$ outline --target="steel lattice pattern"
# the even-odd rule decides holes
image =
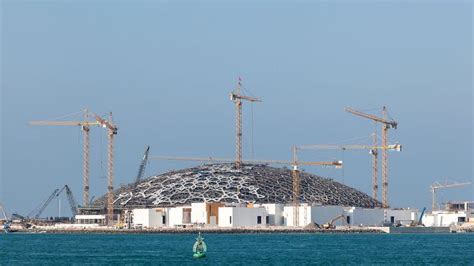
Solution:
[[[188,204],[195,202],[255,203],[290,203],[292,192],[292,176],[290,170],[283,168],[276,168],[263,165],[244,165],[241,171],[236,170],[233,164],[209,164],[201,166],[170,172],[156,176],[149,177],[141,182],[135,187],[131,185],[121,188],[115,192],[115,205],[122,206],[170,206]],[[366,194],[332,180],[303,172],[301,176],[301,203],[320,203],[324,205],[335,205],[365,207],[380,207],[381,203],[373,199]],[[94,206],[103,206],[104,196],[94,202]]]

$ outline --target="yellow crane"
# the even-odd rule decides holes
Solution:
[[[117,134],[118,128],[113,122],[112,113],[111,111],[109,114],[109,119],[107,120],[97,115],[94,115],[96,120],[100,125],[108,130],[108,165],[107,188],[107,207],[106,223],[111,226],[113,222],[113,201],[114,203],[113,194],[114,160],[114,136]]]
[[[239,76],[239,81],[236,90],[230,93],[230,100],[235,103],[236,111],[236,158],[235,160],[236,168],[239,169],[241,168],[242,160],[242,100],[246,100],[252,102],[261,102],[261,100],[257,98],[243,95],[241,93],[241,79]]]
[[[350,108],[345,108],[345,111],[361,117],[369,119],[382,124],[382,147],[387,147],[388,145],[388,129],[392,128],[395,129],[397,128],[398,124],[396,121],[388,119],[387,108],[384,106],[382,109],[382,117],[379,117],[369,114]],[[389,208],[388,199],[388,158],[387,149],[383,148],[382,151],[382,203],[384,208]]]
[[[293,166],[292,173],[292,190],[293,212],[293,225],[298,227],[299,223],[299,217],[300,195],[301,192],[300,175],[299,165],[328,166],[333,166],[337,168],[342,168],[343,164],[343,161],[323,162],[305,162],[299,161],[297,155],[299,147],[294,145],[292,149],[293,153],[293,160],[291,164]]]
[[[83,134],[83,206],[88,206],[89,202],[89,176],[90,154],[90,126],[97,125],[101,125],[96,121],[89,121],[90,116],[89,112],[86,108],[83,112],[84,117],[84,121],[50,121],[44,120],[30,121],[29,124],[36,126],[77,126],[81,127]]]
[[[226,158],[210,157],[190,157],[168,156],[150,156],[149,159],[160,160],[185,161],[209,162],[222,163],[234,163],[236,160]],[[282,160],[242,160],[241,163],[246,164],[267,164],[288,165],[294,165],[294,161]],[[342,161],[328,161],[326,162],[298,162],[299,165],[316,166],[342,166]]]
[[[432,211],[436,210],[436,191],[443,188],[450,188],[455,187],[464,186],[472,184],[472,182],[465,182],[461,183],[455,182],[445,182],[443,183],[439,182],[435,182],[430,186],[432,194]]]
[[[304,150],[344,150],[342,151],[349,150],[369,150],[369,152],[372,156],[373,160],[372,171],[373,169],[372,184],[373,189],[372,193],[372,197],[377,200],[378,184],[378,150],[384,150],[382,149],[388,150],[401,151],[402,147],[400,144],[391,144],[385,147],[383,146],[376,146],[376,141],[374,143],[375,145],[365,145],[357,144],[349,145],[327,144],[303,145],[297,146],[297,149]],[[374,133],[375,138],[377,137]]]

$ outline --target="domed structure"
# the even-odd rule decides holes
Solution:
[[[195,202],[251,203],[290,203],[292,192],[292,175],[291,170],[284,168],[277,168],[264,165],[245,164],[240,171],[235,169],[234,164],[207,164],[201,166],[174,171],[147,178],[136,185],[131,184],[115,191],[114,199],[116,207],[174,206],[188,204]],[[301,180],[301,195],[300,199],[302,203],[318,203],[324,205],[334,205],[364,207],[368,208],[381,207],[382,204],[364,193],[330,179],[303,172],[300,174]],[[105,196],[93,202],[95,206],[104,206]]]

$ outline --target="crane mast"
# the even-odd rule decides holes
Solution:
[[[231,101],[235,102],[236,112],[236,158],[235,160],[236,168],[239,169],[241,168],[242,160],[242,100],[246,100],[252,102],[261,102],[261,100],[257,98],[241,95],[241,78],[239,78],[239,82],[235,91],[231,92],[230,97]]]
[[[300,195],[300,172],[298,166],[297,151],[297,147],[293,145],[293,159],[292,180],[292,190],[293,212],[293,226],[298,226],[299,224],[299,217]]]
[[[345,108],[345,111],[361,117],[369,119],[382,124],[382,147],[386,147],[388,143],[388,129],[392,128],[395,129],[397,128],[398,124],[395,120],[388,120],[387,108],[385,106],[382,108],[382,112],[383,118],[379,117],[369,114],[350,108]],[[387,149],[383,148],[382,151],[382,203],[384,208],[389,208],[388,199],[388,158]]]
[[[97,115],[95,115],[96,120],[102,127],[107,128],[108,132],[107,136],[108,138],[108,165],[107,188],[107,216],[106,214],[107,220],[107,224],[112,226],[113,220],[113,189],[114,167],[114,136],[117,134],[118,128],[117,126],[113,124],[112,114],[110,111],[108,120],[104,119]]]
[[[378,155],[377,142],[378,142],[377,138],[377,134],[373,133],[373,142],[374,148],[370,149],[370,153],[372,156],[372,197],[376,200],[378,200]]]
[[[89,176],[90,154],[90,129],[88,125],[84,125],[82,126],[83,136],[83,206],[88,206],[89,200]],[[84,113],[84,121],[88,121],[89,119],[89,115],[87,109],[86,109]]]

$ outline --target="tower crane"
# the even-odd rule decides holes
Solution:
[[[84,120],[82,121],[30,121],[29,125],[40,126],[80,126],[82,130],[83,134],[83,206],[88,206],[89,202],[89,176],[90,154],[90,126],[97,125],[101,125],[96,121],[89,121],[89,112],[86,108],[83,112],[84,116]]]
[[[299,165],[316,165],[329,166],[333,166],[337,169],[343,166],[343,161],[337,161],[326,163],[328,162],[303,162],[299,161],[297,156],[298,150],[298,146],[292,146],[293,156],[293,160],[291,164],[293,168],[292,171],[292,190],[293,212],[293,225],[298,227],[299,223],[299,213],[301,184]]]
[[[150,146],[147,146],[147,148],[142,159],[135,182],[135,186],[137,186],[137,185],[143,177],[143,176],[145,172],[146,166],[148,162],[148,161]]]
[[[241,168],[242,160],[242,100],[246,100],[252,102],[261,102],[261,100],[257,98],[243,95],[241,93],[241,79],[240,76],[236,90],[230,93],[230,100],[235,103],[236,111],[236,158],[235,160],[236,168],[239,169]]]
[[[430,186],[432,194],[432,210],[433,212],[436,208],[436,192],[438,189],[447,188],[457,187],[464,186],[472,184],[472,182],[465,182],[461,183],[455,182],[445,182],[443,183],[439,182],[435,182]]]
[[[382,109],[382,117],[379,117],[369,114],[350,108],[345,108],[345,111],[361,117],[369,119],[382,124],[382,147],[388,147],[388,129],[392,128],[395,129],[397,128],[398,124],[396,121],[388,119],[387,108],[384,106]],[[386,148],[382,148],[382,203],[384,208],[389,208],[388,199],[388,156]]]
[[[234,163],[236,160],[226,158],[210,157],[189,157],[167,156],[150,156],[149,159],[160,160],[185,161],[209,162],[222,163]],[[283,160],[242,160],[241,163],[246,164],[266,164],[287,165],[293,165],[294,163],[293,161]],[[342,161],[313,162],[307,162],[298,162],[299,165],[314,166],[338,166],[338,167],[342,166]]]
[[[402,147],[399,143],[395,144],[391,144],[385,147],[383,146],[361,145],[357,144],[353,145],[339,145],[335,144],[335,145],[330,144],[310,145],[303,145],[297,146],[297,149],[302,150],[344,150],[342,151],[349,150],[369,150],[369,152],[372,156],[373,160],[372,171],[373,169],[373,186],[372,197],[377,200],[378,184],[378,162],[377,158],[378,150],[384,149],[388,150],[401,151]],[[374,133],[375,139],[377,137]]]
[[[108,193],[107,194],[107,224],[112,226],[113,220],[113,183],[114,171],[113,173],[114,167],[114,136],[117,134],[118,128],[113,122],[111,111],[109,114],[109,119],[107,120],[99,116],[94,114],[96,120],[102,127],[107,128],[108,132],[108,176],[107,185],[108,183],[107,189]]]

